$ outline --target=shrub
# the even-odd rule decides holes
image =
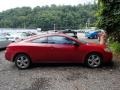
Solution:
[[[109,44],[111,49],[113,52],[113,53],[120,54],[120,43],[116,42],[110,42]]]

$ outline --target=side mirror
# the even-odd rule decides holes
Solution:
[[[75,46],[80,46],[80,44],[76,42],[72,44]]]

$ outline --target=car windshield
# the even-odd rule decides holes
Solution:
[[[101,31],[89,31],[86,33],[99,33]]]
[[[21,36],[25,36],[23,37],[29,36],[25,33],[21,33]]]
[[[6,37],[2,34],[0,34],[1,39],[2,37]]]
[[[24,36],[22,37],[28,36],[24,33],[10,33],[11,36]]]
[[[3,40],[1,41],[6,40],[6,37],[0,34],[0,41]]]

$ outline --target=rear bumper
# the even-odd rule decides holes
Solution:
[[[12,57],[13,54],[14,53],[9,50],[8,51],[8,47],[5,52],[5,59],[12,62],[13,60],[13,55]]]

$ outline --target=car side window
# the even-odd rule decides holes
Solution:
[[[31,42],[34,43],[48,43],[47,37],[41,37],[39,38],[35,39]]]
[[[62,36],[49,36],[48,39],[48,43],[53,44],[66,44],[73,45],[74,42],[76,42],[66,37]]]

